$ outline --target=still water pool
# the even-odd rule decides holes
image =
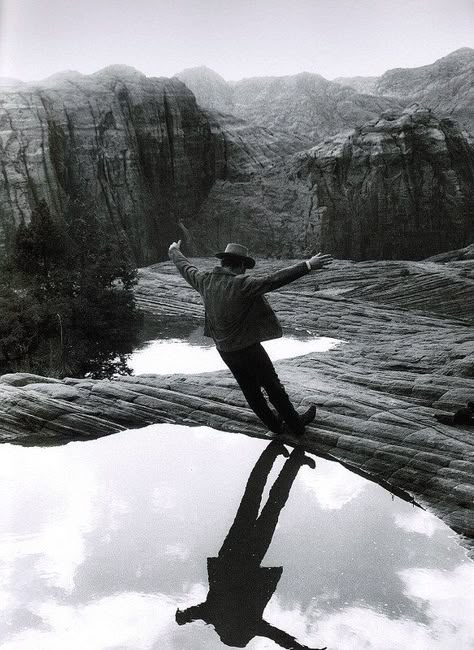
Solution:
[[[163,336],[163,330],[160,337],[145,341],[129,359],[128,365],[135,375],[144,374],[161,374],[182,373],[191,374],[221,370],[226,367],[210,339],[202,335],[202,328],[184,321],[179,327],[174,324],[171,336]],[[304,355],[313,352],[327,352],[341,343],[338,339],[326,337],[317,337],[305,331],[294,331],[279,339],[262,343],[273,361]],[[156,329],[160,331],[159,323]]]
[[[163,424],[57,447],[0,446],[0,649],[5,650],[211,650],[241,646],[254,650],[289,648],[348,650],[461,650],[474,648],[474,567],[450,530],[435,517],[334,463],[268,442],[206,428],[192,428]],[[173,343],[169,363],[164,361],[163,346],[156,357],[145,351],[154,364],[152,372],[176,370],[180,340]],[[200,346],[193,337],[185,352],[187,372],[204,370]],[[135,372],[145,371],[136,356]]]
[[[457,544],[452,532],[436,518],[332,462],[316,458],[313,468],[300,456],[283,457],[281,445],[204,428],[155,425],[88,442],[75,442],[51,449],[2,445],[0,547],[1,650],[88,650],[121,649],[190,650],[232,647],[289,648],[460,650],[474,647],[474,567]],[[178,608],[190,620],[179,626],[175,618]]]

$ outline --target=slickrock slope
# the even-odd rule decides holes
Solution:
[[[279,372],[293,399],[301,408],[312,402],[318,406],[317,416],[301,443],[306,450],[336,458],[395,491],[406,490],[463,536],[466,546],[474,552],[474,427],[438,424],[433,414],[452,411],[474,398],[474,260],[461,263],[405,262],[356,263],[336,261],[330,269],[307,276],[269,297],[286,326],[343,339],[343,344],[327,353],[315,353],[278,363]],[[263,437],[266,433],[247,407],[229,372],[196,375],[140,376],[107,381],[75,380],[55,381],[29,375],[7,375],[0,378],[0,429],[2,440],[28,445],[40,440],[58,444],[71,439],[104,436],[120,429],[160,422],[209,425],[230,432]],[[169,262],[142,270],[137,296],[144,309],[168,319],[202,321],[203,310],[198,295],[187,286]],[[256,267],[262,272],[282,266],[266,260]],[[197,259],[198,266],[207,267],[216,261]]]
[[[223,137],[212,133],[208,119],[198,107],[192,93],[178,80],[148,78],[134,69],[123,66],[112,66],[92,75],[84,76],[78,73],[60,73],[40,83],[0,89],[0,253],[22,218],[28,220],[32,208],[40,198],[45,198],[54,214],[63,215],[72,200],[84,204],[84,210],[93,210],[101,215],[112,236],[127,239],[138,264],[144,264],[165,258],[168,241],[176,236],[178,219],[194,214],[223,166]]]
[[[229,241],[244,239],[254,251],[266,255],[291,256],[319,248],[345,259],[418,259],[471,244],[474,238],[474,151],[460,129],[450,120],[440,119],[425,108],[415,105],[399,113],[389,112],[350,133],[337,136],[274,167],[269,171],[253,177],[246,183],[216,182],[198,216],[189,227],[191,234],[204,232],[215,250]]]

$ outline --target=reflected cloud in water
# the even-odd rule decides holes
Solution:
[[[439,519],[429,513],[417,510],[415,510],[410,513],[400,513],[394,516],[395,525],[408,532],[413,532],[431,537],[433,536],[436,531],[444,530],[445,526]]]
[[[302,481],[308,491],[312,493],[323,510],[333,510],[340,509],[353,500],[358,498],[361,493],[368,484],[367,480],[355,474],[349,472],[341,466],[337,465],[323,465],[317,472],[311,473],[305,473],[302,478]]]
[[[3,445],[0,449],[0,647],[4,650],[126,650],[192,650],[225,648],[213,627],[198,621],[179,627],[175,620],[175,611],[204,602],[208,595],[207,557],[217,558],[242,502],[242,492],[268,442],[207,429],[157,425],[96,440],[43,449]],[[458,650],[473,647],[474,568],[448,528],[433,517],[329,461],[318,459],[315,471],[303,466],[291,483],[291,492],[277,518],[262,567],[283,567],[274,592],[263,611],[263,619],[304,646],[346,650]],[[273,487],[289,460],[278,455],[268,476],[268,484]],[[251,650],[278,649],[267,637],[255,637],[245,646]],[[267,503],[272,488],[263,491],[262,503]]]

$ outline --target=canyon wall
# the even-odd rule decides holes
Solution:
[[[341,258],[356,259],[417,259],[470,244],[474,237],[474,153],[466,137],[453,121],[438,118],[425,108],[415,105],[399,113],[389,112],[347,134],[337,136],[307,151],[296,154],[261,174],[256,173],[245,181],[217,181],[202,207],[198,218],[190,228],[190,235],[196,234],[197,250],[208,254],[231,240],[244,240],[256,254],[289,257],[321,249]],[[206,233],[206,242],[199,239],[201,233]],[[211,248],[202,247],[207,241]]]
[[[165,258],[168,243],[180,234],[179,222],[196,212],[224,165],[223,137],[197,105],[193,94],[178,80],[148,78],[134,69],[123,66],[112,66],[92,75],[84,76],[77,73],[62,73],[40,83],[4,87],[0,92],[0,249],[8,248],[15,229],[21,220],[28,221],[33,207],[42,199],[46,200],[53,214],[61,219],[77,203],[85,210],[95,210],[106,225],[110,235],[127,243],[137,263],[143,265]]]
[[[240,239],[256,254],[284,257],[300,256],[322,248],[340,257],[356,259],[419,258],[471,244],[473,236],[473,135],[464,129],[474,120],[472,105],[474,51],[466,47],[422,68],[391,70],[381,77],[328,80],[314,73],[228,82],[206,68],[188,69],[173,79],[149,78],[127,66],[112,66],[92,75],[64,72],[35,85],[6,80],[0,87],[0,252],[8,248],[18,223],[28,221],[32,208],[44,198],[57,218],[71,218],[71,212],[94,211],[107,227],[108,233],[129,247],[138,266],[165,259],[169,242],[183,236],[191,253],[208,255],[231,241]]]

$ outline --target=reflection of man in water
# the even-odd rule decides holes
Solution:
[[[246,270],[254,267],[256,261],[248,255],[247,247],[234,243],[228,244],[225,251],[216,255],[222,264],[209,271],[200,271],[181,253],[179,240],[169,246],[169,256],[183,277],[202,297],[205,308],[205,320],[204,335],[213,338],[218,352],[236,379],[249,405],[269,430],[276,434],[286,432],[285,424],[294,435],[303,435],[306,425],[315,418],[315,408],[313,404],[304,414],[299,415],[290,400],[261,342],[282,337],[282,328],[264,295],[290,283],[316,269],[321,269],[332,260],[331,256],[318,254],[303,262],[259,278],[246,275]],[[276,410],[278,417],[270,408],[261,390],[266,390],[269,400]]]
[[[277,585],[282,573],[283,567],[260,567],[267,551],[277,524],[280,512],[287,501],[292,484],[301,466],[305,464],[314,467],[314,461],[296,448],[289,457],[270,491],[268,499],[259,516],[259,510],[263,491],[270,471],[278,454],[289,455],[283,446],[273,441],[263,452],[251,473],[235,519],[217,557],[208,558],[209,591],[205,602],[176,612],[176,621],[180,625],[199,619],[213,625],[223,643],[230,646],[244,647],[256,636],[265,636],[284,648],[294,650],[311,650],[306,646],[298,643],[295,638],[286,632],[275,627],[263,619],[263,612]]]

